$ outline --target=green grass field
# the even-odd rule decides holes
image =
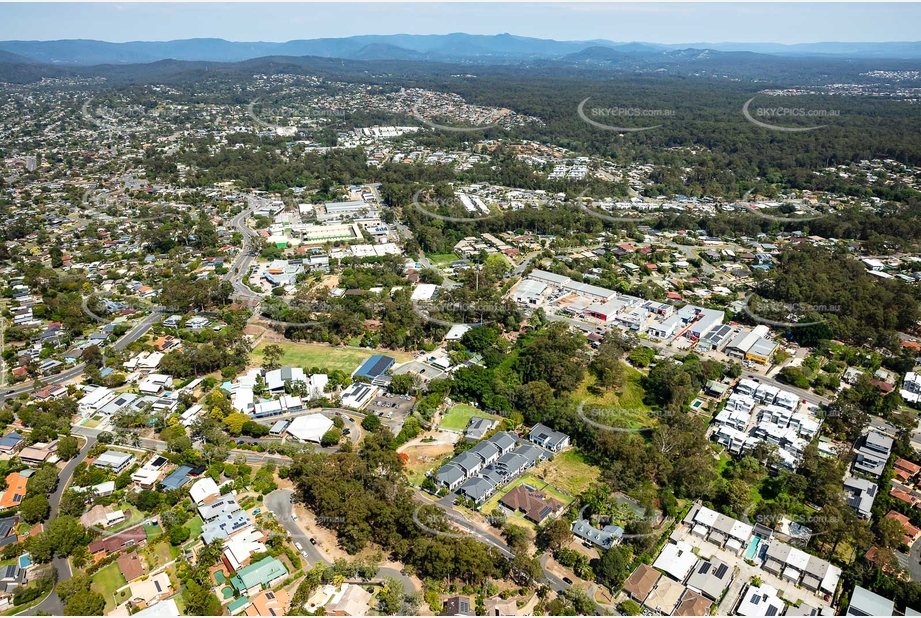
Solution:
[[[109,532],[117,532],[129,528],[144,519],[144,515],[142,511],[136,507],[126,502],[122,502],[116,507],[129,515],[125,521],[111,528]]]
[[[161,542],[148,546],[145,550],[148,559],[149,571],[153,571],[169,563],[175,557],[172,555],[170,543]]]
[[[489,414],[471,406],[464,404],[457,404],[451,408],[449,412],[443,416],[440,423],[440,427],[451,430],[462,431],[466,428],[470,419],[474,417],[498,419],[501,417]]]
[[[553,460],[542,462],[533,472],[552,485],[574,496],[579,494],[586,490],[597,481],[600,475],[600,469],[586,462],[583,453],[576,449],[571,449],[554,456]]]
[[[149,524],[143,525],[148,541],[149,541],[163,534],[162,526],[156,526]]]
[[[277,343],[285,352],[281,360],[281,364],[307,368],[316,367],[327,371],[338,370],[350,373],[359,367],[361,363],[376,353],[381,353],[394,357],[399,364],[413,358],[412,354],[404,352],[378,351],[360,349],[333,347],[326,345],[302,343]],[[262,364],[262,352],[268,343],[264,342],[258,345],[251,355],[251,362],[255,364]]]
[[[441,264],[456,261],[459,259],[455,254],[451,253],[437,254],[439,253],[426,254],[426,257],[432,262],[436,264]]]
[[[101,569],[93,575],[91,589],[103,595],[105,599],[105,612],[107,613],[113,609],[116,605],[115,593],[117,589],[128,584],[119,570],[117,563],[113,563]]]
[[[626,373],[627,377],[622,387],[608,390],[599,395],[592,393],[590,388],[595,382],[594,376],[589,375],[573,395],[576,401],[585,401],[584,409],[591,419],[610,426],[631,429],[654,427],[657,423],[650,407],[644,403],[645,391],[640,383],[643,374],[629,366]]]
[[[197,539],[201,534],[203,526],[203,522],[201,517],[197,516],[189,521],[184,525],[191,531],[190,539]]]

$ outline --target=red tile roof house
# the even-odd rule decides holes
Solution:
[[[897,488],[891,488],[890,493],[892,497],[905,503],[911,506],[916,506],[917,500],[912,495],[905,491]]]
[[[894,472],[899,481],[904,483],[916,476],[921,472],[921,465],[916,464],[902,458],[898,458],[894,463]]]
[[[921,537],[921,529],[913,525],[910,521],[908,517],[891,509],[884,519],[892,519],[898,522],[902,527],[905,532],[905,536],[903,541],[906,545],[910,546]]]
[[[146,544],[147,536],[143,527],[139,526],[136,528],[123,532],[95,541],[88,546],[88,549],[93,558],[94,562],[99,562],[105,558],[110,554],[119,552],[129,547],[136,545],[140,546]]]

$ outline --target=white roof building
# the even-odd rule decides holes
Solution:
[[[204,477],[192,485],[189,492],[192,499],[197,505],[202,505],[208,498],[220,496],[220,491],[215,481],[209,477]]]
[[[680,540],[679,542],[666,544],[663,548],[660,554],[654,563],[653,567],[660,570],[669,575],[674,579],[680,582],[685,580],[697,561],[697,557],[694,553],[691,545]]]
[[[410,300],[415,301],[427,301],[432,299],[436,293],[439,285],[433,284],[418,284],[412,294]]]
[[[319,443],[323,435],[333,427],[333,421],[322,414],[318,413],[295,418],[287,428],[287,433],[302,441],[307,441]]]

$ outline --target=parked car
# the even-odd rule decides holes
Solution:
[[[315,539],[316,538],[311,537],[309,540],[312,545],[316,545],[317,543]]]
[[[567,577],[563,577],[562,580],[569,585],[573,585],[574,584],[573,580]]]
[[[299,542],[295,542],[295,546],[299,551],[303,551],[303,547]]]

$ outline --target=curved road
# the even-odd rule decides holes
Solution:
[[[309,562],[315,564],[322,561],[327,564],[332,564],[309,540],[310,538],[292,517],[293,511],[291,499],[294,493],[290,490],[277,490],[265,496],[264,501],[265,507],[270,510],[289,533],[293,541],[299,542],[307,553]],[[417,590],[411,579],[395,569],[381,566],[378,571],[378,578],[391,577],[401,582],[407,595],[413,594]]]
[[[60,500],[73,475],[75,469],[85,458],[96,442],[96,437],[87,437],[86,442],[78,454],[68,462],[59,475],[59,482],[56,490],[49,496],[50,512],[50,519],[58,515]],[[58,616],[63,615],[64,606],[54,589],[51,593],[43,602],[17,615],[35,615],[39,611]],[[55,557],[52,562],[58,573],[58,581],[68,580],[72,573],[68,559]]]

